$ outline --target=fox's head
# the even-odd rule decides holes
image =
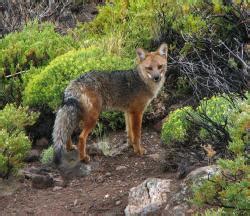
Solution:
[[[138,68],[139,66],[139,70],[144,78],[144,79],[149,80],[155,83],[159,83],[161,80],[165,78],[165,74],[167,69],[167,62],[168,48],[167,44],[161,44],[161,46],[154,52],[148,52],[145,50],[141,48],[136,49],[136,53],[139,61]]]

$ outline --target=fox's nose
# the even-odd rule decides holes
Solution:
[[[157,76],[153,76],[155,77],[153,78],[155,82],[159,82],[160,80],[160,76],[159,75],[155,75]]]

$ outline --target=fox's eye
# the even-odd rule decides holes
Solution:
[[[152,70],[152,67],[146,67],[147,70]]]
[[[158,69],[162,69],[163,65],[158,65]]]

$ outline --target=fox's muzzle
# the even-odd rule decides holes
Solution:
[[[159,82],[161,79],[161,77],[159,75],[155,75],[154,77],[153,75],[153,79],[155,82]]]

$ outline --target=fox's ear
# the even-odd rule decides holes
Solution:
[[[141,61],[145,60],[146,56],[146,52],[147,53],[144,49],[141,48],[137,48],[136,51],[137,56],[140,61]]]
[[[164,43],[162,44],[161,44],[157,51],[158,51],[158,52],[160,55],[165,57],[166,59],[168,55],[168,45]]]

